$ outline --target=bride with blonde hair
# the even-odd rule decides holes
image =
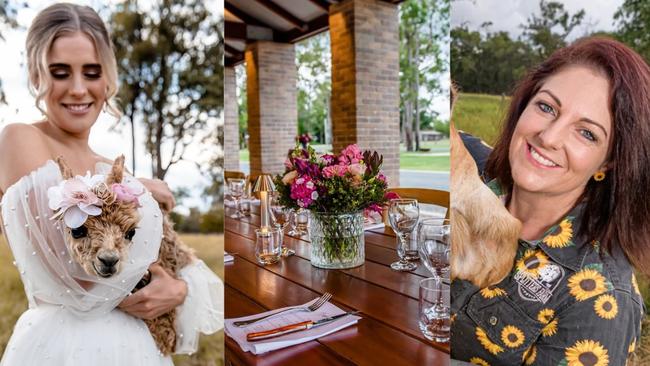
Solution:
[[[14,124],[6,126],[0,134],[0,188],[2,224],[23,283],[29,306],[17,322],[1,361],[0,365],[173,365],[171,358],[161,354],[142,319],[151,319],[177,308],[176,353],[192,353],[197,350],[199,333],[210,334],[223,327],[223,283],[199,259],[180,270],[179,280],[171,276],[156,264],[162,229],[159,204],[170,210],[174,199],[165,184],[157,180],[136,179],[125,174],[125,183],[135,191],[149,191],[139,198],[141,219],[129,245],[128,261],[119,272],[108,278],[88,275],[73,259],[66,243],[66,222],[51,219],[54,213],[48,204],[48,189],[63,181],[59,168],[53,160],[61,155],[76,175],[83,176],[88,172],[95,177],[107,174],[112,161],[95,153],[88,143],[90,131],[102,110],[117,117],[121,114],[114,101],[117,90],[117,67],[109,35],[102,21],[92,8],[71,4],[55,4],[41,11],[34,20],[28,32],[26,45],[30,88],[36,99],[36,105],[45,115],[44,120],[31,124]],[[147,286],[130,296],[133,289],[148,270],[152,280]],[[87,207],[80,204],[78,208],[86,213]]]

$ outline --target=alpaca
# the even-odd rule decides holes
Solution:
[[[66,227],[66,238],[72,258],[90,275],[97,275],[107,278],[119,273],[121,266],[126,260],[129,244],[135,233],[139,219],[137,199],[133,200],[118,199],[119,194],[111,187],[121,184],[124,172],[124,156],[120,156],[115,161],[105,182],[92,186],[92,192],[101,200],[101,213],[96,216],[89,215],[83,225],[77,228]],[[163,218],[163,236],[157,261],[172,277],[177,277],[180,269],[194,260],[193,250],[180,241],[167,214]],[[145,321],[159,349],[165,356],[174,352],[176,340],[175,321],[177,311],[173,310],[156,318]],[[56,159],[64,180],[73,178],[72,171],[64,160],[60,157]],[[147,273],[133,291],[140,289],[148,284],[150,275]]]
[[[484,184],[479,176],[475,162],[467,150],[452,122],[450,134],[451,174],[451,189],[452,195],[450,216],[452,224],[451,278],[457,278],[467,280],[480,288],[498,283],[506,277],[512,268],[517,250],[521,223],[509,213],[497,196]],[[452,109],[457,94],[452,86]]]

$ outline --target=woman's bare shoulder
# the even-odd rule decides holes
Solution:
[[[16,123],[5,126],[0,133],[0,192],[3,192],[10,186],[23,176],[43,165],[50,157],[49,150],[43,132],[38,128],[31,124]]]

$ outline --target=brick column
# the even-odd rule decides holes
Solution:
[[[363,150],[375,150],[384,156],[383,170],[389,179],[390,186],[399,186],[399,51],[398,6],[379,0],[345,0],[335,5],[331,5],[329,18],[332,59],[332,95],[331,99],[332,113],[333,149],[335,153],[350,144],[355,143]]]
[[[225,67],[224,76],[224,98],[225,102],[224,111],[224,170],[240,171],[239,160],[239,128],[238,105],[236,90],[236,75],[234,67]]]
[[[245,54],[247,73],[248,121],[250,164],[250,170],[252,175],[263,173],[275,174],[284,171],[284,162],[288,150],[295,146],[295,137],[297,133],[297,94],[296,90],[297,74],[295,63],[295,50],[293,44],[277,43],[265,41],[258,41],[249,45]]]

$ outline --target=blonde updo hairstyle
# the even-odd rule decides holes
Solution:
[[[89,37],[94,44],[102,69],[102,74],[107,83],[105,111],[119,119],[121,114],[115,99],[118,90],[117,79],[117,65],[109,34],[103,22],[96,12],[91,7],[65,3],[60,3],[48,7],[39,13],[31,24],[27,36],[26,44],[30,91],[36,98],[35,103],[36,107],[47,116],[47,110],[41,105],[51,86],[52,82],[47,61],[47,56],[55,40],[60,37],[80,32]]]

